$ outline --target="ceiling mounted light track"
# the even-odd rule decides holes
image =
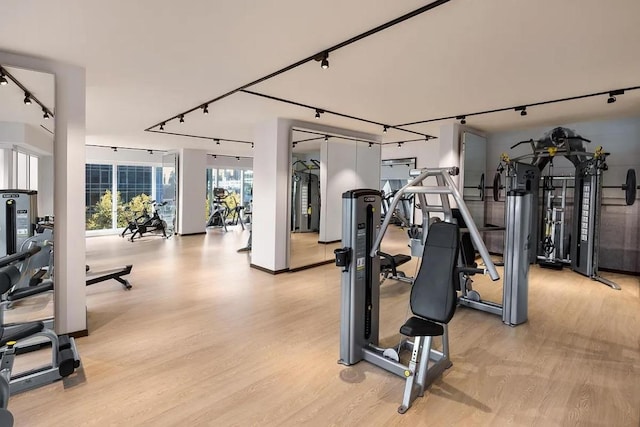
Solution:
[[[206,104],[211,104],[221,100],[227,97],[294,69],[308,62],[315,60],[320,57],[321,66],[324,70],[329,67],[328,57],[330,53],[350,45],[385,30],[402,23],[410,19],[432,10],[447,3],[452,0],[436,0],[430,3],[364,32],[314,54],[278,70],[241,86],[216,97],[206,102]],[[198,106],[165,120],[166,122],[199,109],[202,104]],[[159,122],[144,130],[149,131],[159,126]]]
[[[25,105],[32,105],[31,96],[29,92],[25,92],[25,96],[24,101],[23,101]]]
[[[498,108],[459,115],[454,115],[446,116],[411,122],[397,124],[392,127],[399,129],[403,127],[440,121],[455,119],[459,120],[462,117],[476,116],[512,110],[520,111],[522,116],[526,116],[527,114],[526,108],[571,101],[601,96],[608,96],[607,103],[610,104],[616,102],[615,97],[623,94],[626,92],[639,90],[640,86],[634,86],[615,90],[595,92],[581,95],[554,99],[545,101],[530,103],[523,105]]]
[[[36,97],[19,81],[8,71],[4,67],[0,66],[0,86],[7,86],[9,81],[13,82],[25,95],[23,101],[25,105],[30,105],[35,102],[42,110],[43,114],[43,119],[48,119],[54,116],[52,110],[47,107]]]

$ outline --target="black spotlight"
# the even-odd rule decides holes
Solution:
[[[30,94],[27,92],[25,92],[24,104],[27,105],[31,105],[32,101],[31,100]]]
[[[254,143],[251,143],[251,147],[253,150],[254,146]]]
[[[372,148],[373,144],[374,143],[369,142],[368,147],[368,148]]]
[[[617,100],[615,96],[610,95],[607,101],[608,104],[611,104],[616,102],[616,100]]]
[[[5,76],[4,72],[0,71],[0,85],[4,86],[8,84],[8,82]]]
[[[180,116],[179,122],[181,123],[184,123],[185,122],[184,118],[184,114],[183,114],[181,115]]]
[[[328,59],[329,53],[327,52],[326,51],[323,55],[321,63],[321,68],[324,69],[328,69],[329,67],[329,63]]]
[[[329,140],[329,136],[327,134],[326,136],[325,134],[324,139],[325,142]]]
[[[383,133],[387,133],[388,129],[389,126],[385,125],[383,127]]]
[[[165,122],[164,122],[160,124],[160,128],[159,129],[160,131],[164,131]]]
[[[43,108],[42,110],[43,112],[43,119],[47,120],[47,119],[51,118],[50,117],[46,109]]]
[[[520,107],[516,107],[513,109],[517,112],[519,111],[521,116],[526,116],[528,114],[526,110],[527,107],[525,106],[518,106]]]
[[[520,113],[521,116],[526,116],[528,114],[526,110],[526,109],[527,108],[523,109]]]
[[[202,107],[203,109],[203,114],[205,114],[205,115],[209,114],[208,108],[208,104],[206,104]]]
[[[400,141],[398,144],[399,149],[401,146],[402,148],[402,144]]]
[[[236,160],[239,161],[240,161],[240,157],[236,157]]]
[[[322,112],[318,109],[316,109],[315,116],[316,119],[320,119],[321,113]]]
[[[625,94],[624,93],[624,90],[616,90],[609,92],[609,98],[607,99],[607,103],[610,104],[615,103],[617,100],[616,96]]]
[[[460,121],[460,124],[465,125],[466,123],[466,116],[464,115],[460,115],[462,116],[457,116],[456,119]]]
[[[218,139],[214,139],[214,142],[218,145],[220,145],[220,140]]]
[[[153,150],[149,149],[151,150],[147,150],[149,154],[153,155],[151,154],[153,154]]]

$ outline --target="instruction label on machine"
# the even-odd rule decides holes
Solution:
[[[589,220],[590,198],[590,185],[585,184],[583,188],[582,200],[581,221],[581,241],[588,241],[589,231]]]
[[[16,235],[19,237],[29,237],[29,228],[30,224],[29,223],[28,210],[18,210],[16,213]]]

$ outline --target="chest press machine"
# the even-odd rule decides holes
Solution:
[[[413,180],[397,192],[390,206],[392,210],[404,194],[416,194],[423,213],[423,224],[429,224],[429,212],[438,212],[444,216],[444,222],[434,222],[422,236],[424,250],[421,265],[412,287],[410,302],[413,315],[400,329],[401,334],[414,338],[413,342],[403,339],[396,348],[382,348],[378,347],[380,305],[379,248],[391,218],[388,214],[380,228],[380,208],[381,202],[380,191],[365,189],[349,191],[343,194],[343,226],[342,249],[336,250],[336,265],[343,267],[341,282],[341,330],[339,363],[349,366],[364,360],[406,379],[404,395],[398,413],[405,413],[417,396],[422,396],[425,389],[450,366],[447,325],[453,316],[457,304],[460,276],[475,273],[488,273],[493,280],[498,280],[499,276],[461,195],[449,176],[458,174],[457,168],[416,170]],[[449,196],[453,197],[465,221],[472,240],[484,261],[485,269],[479,269],[458,265],[459,241],[459,229],[454,220],[449,202]],[[399,361],[402,349],[411,351],[408,366]],[[442,352],[432,348],[432,338],[442,336]],[[440,205],[428,205],[426,195],[437,195],[440,199]],[[435,178],[437,186],[427,186],[422,184],[428,178]]]

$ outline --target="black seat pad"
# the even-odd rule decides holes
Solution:
[[[44,328],[43,322],[32,322],[4,327],[0,328],[0,346],[4,346],[7,342],[12,341],[16,341],[30,336],[42,331]]]
[[[52,281],[47,281],[37,285],[24,288],[20,288],[10,292],[7,296],[7,301],[16,301],[24,298],[53,290],[54,286]]]
[[[385,256],[380,257],[380,267],[382,271],[392,269],[394,266],[397,267],[412,260],[411,256],[402,254],[399,254],[392,256],[393,262],[388,258],[384,257]]]
[[[400,329],[400,334],[411,337],[420,336],[440,336],[444,334],[444,329],[442,325],[414,316],[407,320],[404,325]]]

